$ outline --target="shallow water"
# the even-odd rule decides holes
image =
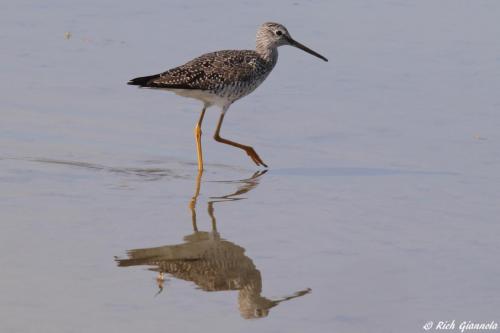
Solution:
[[[267,332],[420,332],[427,320],[498,321],[500,288],[498,282],[500,171],[500,95],[500,47],[498,43],[500,4],[492,1],[351,1],[241,2],[119,2],[20,1],[0,3],[0,114],[0,266],[0,332],[174,331]],[[195,101],[169,94],[126,86],[128,78],[162,71],[209,50],[252,47],[256,26],[269,19],[284,23],[294,37],[329,58],[328,64],[292,48],[281,48],[277,67],[259,90],[230,107],[223,129],[224,136],[253,146],[270,168],[262,174],[242,152],[211,140],[219,110],[210,109],[204,122],[203,140],[207,170],[198,175],[192,130],[202,106]],[[158,270],[168,273],[158,282]]]

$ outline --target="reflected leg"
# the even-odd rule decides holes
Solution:
[[[215,218],[213,205],[214,203],[214,201],[209,201],[208,204],[208,213],[211,219],[212,225],[212,232],[217,232],[216,218]]]
[[[200,191],[202,174],[203,174],[203,170],[199,170],[197,175],[196,182],[196,187],[195,192],[189,203],[189,207],[191,211],[192,217],[192,221],[193,231],[197,232],[198,230],[197,226],[196,207],[197,199],[199,195]]]

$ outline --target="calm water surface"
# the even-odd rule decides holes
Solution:
[[[0,252],[0,331],[5,332],[285,332],[420,332],[427,320],[500,321],[498,274],[500,195],[500,97],[499,3],[492,1],[377,1],[216,2],[50,1],[18,1],[0,3]],[[296,49],[282,47],[276,69],[256,92],[231,106],[222,130],[226,137],[253,146],[271,169],[259,171],[243,152],[211,140],[219,110],[210,109],[204,121],[204,148],[207,170],[201,175],[197,173],[193,128],[201,109],[199,103],[170,94],[126,86],[127,79],[168,69],[210,50],[253,47],[256,28],[268,19],[284,23],[295,38],[329,58],[328,64]]]

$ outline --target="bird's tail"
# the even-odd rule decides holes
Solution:
[[[155,75],[148,76],[142,77],[138,77],[130,80],[127,84],[131,85],[135,85],[143,87],[146,87],[150,81],[155,79],[159,77],[161,75],[157,74]]]

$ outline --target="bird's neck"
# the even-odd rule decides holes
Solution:
[[[276,62],[278,57],[278,53],[277,46],[270,40],[266,34],[259,30],[256,37],[256,51],[265,61],[270,62],[274,65]]]
[[[266,61],[272,63],[273,65],[276,64],[278,57],[278,51],[277,47],[270,47],[269,45],[263,44],[259,44],[259,42],[257,42],[256,52]]]

